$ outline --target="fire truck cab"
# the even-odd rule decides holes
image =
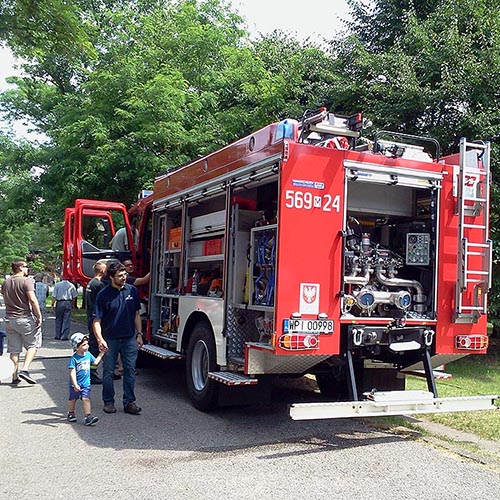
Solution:
[[[114,203],[106,201],[77,199],[74,206],[65,210],[63,245],[63,278],[79,284],[85,287],[93,276],[93,266],[97,260],[115,258],[119,260],[130,258],[135,255],[135,250],[126,207],[121,203]],[[124,245],[113,250],[113,238],[120,228],[125,232]]]
[[[442,158],[436,141],[380,131],[371,142],[360,138],[364,122],[362,115],[336,116],[324,109],[305,113],[301,120],[288,119],[268,126],[224,148],[156,178],[153,192],[145,203],[150,219],[149,248],[151,273],[146,352],[164,359],[186,358],[187,389],[194,406],[204,411],[218,405],[220,386],[254,386],[262,376],[314,374],[322,395],[341,401],[291,405],[290,414],[294,419],[400,414],[492,408],[493,396],[469,398],[438,398],[433,368],[472,353],[485,353],[488,343],[486,332],[487,297],[491,273],[491,242],[488,237],[489,203],[489,143],[461,141],[459,154]],[[429,391],[404,392],[405,373],[421,370],[426,378]]]

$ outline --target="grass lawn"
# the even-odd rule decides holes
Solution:
[[[453,375],[452,379],[436,381],[439,397],[469,396],[480,395],[500,395],[500,354],[486,356],[482,355],[472,355],[447,365],[445,372]],[[421,418],[442,424],[460,430],[474,433],[486,439],[500,441],[500,399],[496,399],[497,410],[463,412],[421,415]],[[408,375],[406,383],[406,390],[427,390],[425,379]]]
[[[73,321],[84,324],[85,325],[87,324],[87,320],[86,311],[82,306],[82,298],[80,294],[77,299],[77,302],[78,308],[72,310],[71,315],[72,321]]]

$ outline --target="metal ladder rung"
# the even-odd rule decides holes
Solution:
[[[491,270],[491,245],[488,239],[489,220],[490,150],[489,143],[479,144],[467,142],[463,137],[460,142],[460,162],[457,183],[457,197],[458,233],[460,244],[458,251],[458,279],[455,291],[455,295],[457,307],[455,318],[458,323],[470,323],[477,322],[479,315],[484,314],[486,306],[486,294],[481,294],[490,286]],[[470,177],[474,178],[474,186],[467,185]],[[471,236],[474,241],[468,241]]]
[[[478,280],[472,279],[468,279],[465,281],[465,285],[472,284],[470,283],[482,284],[486,284],[486,282],[482,280],[476,279]]]
[[[487,149],[488,145],[480,142],[471,142],[464,140],[464,146],[473,149]]]
[[[464,172],[467,174],[475,174],[485,176],[487,175],[487,172],[484,170],[483,169],[466,166],[464,168]]]
[[[467,278],[466,277],[465,282],[466,285],[472,283],[482,284],[486,284],[487,282],[478,278]]]
[[[487,201],[486,198],[472,197],[463,197],[463,200],[466,201],[481,202],[485,202]]]
[[[468,241],[467,243],[467,247],[471,247],[486,248],[490,248],[490,246],[488,243],[470,242]]]

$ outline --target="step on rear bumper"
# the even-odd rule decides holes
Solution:
[[[494,403],[498,395],[435,398],[432,394],[421,391],[395,391],[380,394],[380,398],[366,399],[362,401],[303,403],[292,404],[289,408],[289,416],[295,420],[306,420],[344,418],[401,415],[407,415],[464,411],[489,410],[499,409]]]

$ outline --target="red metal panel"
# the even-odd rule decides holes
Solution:
[[[340,313],[340,300],[338,294],[341,289],[342,239],[340,232],[342,228],[344,203],[344,174],[343,161],[345,152],[329,149],[290,143],[288,160],[282,163],[280,197],[276,297],[276,329],[278,337],[282,332],[283,320],[295,312],[301,312],[303,319],[317,319],[319,313],[324,313],[335,322],[333,335],[320,335],[318,348],[299,352],[310,354],[339,354],[340,324],[338,320]],[[298,352],[284,350],[276,346],[276,354],[297,354]]]
[[[453,316],[455,309],[455,289],[458,278],[458,269],[457,256],[459,243],[458,238],[458,228],[459,216],[454,214],[456,199],[453,195],[453,166],[450,162],[456,161],[457,166],[459,161],[458,155],[448,158],[445,168],[448,174],[444,176],[440,193],[440,200],[441,206],[438,277],[436,341],[436,354],[467,353],[467,351],[455,349],[455,336],[463,334],[486,334],[487,328],[487,316],[482,316],[477,323],[453,323]],[[473,352],[475,354],[485,353],[486,350]],[[485,218],[480,218],[483,223]]]
[[[129,213],[129,219],[131,224],[135,220],[136,228],[138,232],[136,253],[134,263],[135,275],[141,277],[146,275],[150,270],[150,265],[152,241],[152,212],[153,194],[141,199],[130,208]],[[144,294],[141,288],[139,293]]]
[[[378,154],[373,154],[372,152],[354,151],[350,150],[346,152],[346,157],[348,160],[370,164],[376,164],[384,167],[405,168],[417,170],[423,170],[431,172],[442,172],[442,167],[441,163],[429,162],[424,162],[410,159],[400,158],[393,158]]]
[[[81,245],[82,239],[81,230],[83,217],[95,217],[108,219],[111,228],[114,233],[114,228],[110,213],[108,210],[89,208],[81,208],[76,216],[76,208],[65,208],[63,239],[63,254],[62,277],[71,281],[79,283],[85,286],[89,279],[79,272],[81,259]],[[76,200],[76,205],[81,206],[81,200]],[[101,202],[97,202],[96,205],[103,206]],[[78,224],[76,221],[78,216]]]
[[[198,160],[192,162],[170,173],[157,177],[154,184],[154,200],[158,200],[189,188],[196,184],[202,183],[240,168],[266,159],[282,150],[282,140],[274,141],[277,124],[271,124],[256,132]]]
[[[75,279],[73,267],[74,263],[73,255],[74,235],[74,208],[66,208],[65,211],[64,222],[63,245],[63,256],[62,275],[63,279],[74,281]]]
[[[82,268],[83,258],[82,245],[84,241],[83,226],[83,218],[87,216],[104,217],[109,220],[110,226],[114,235],[114,227],[111,212],[115,211],[120,213],[123,219],[127,232],[129,242],[133,242],[126,206],[121,203],[107,201],[95,200],[75,199],[74,217],[72,258],[73,262],[72,266],[73,280],[85,287],[92,277],[84,273]],[[132,251],[132,258],[135,258],[135,250],[131,244]]]

